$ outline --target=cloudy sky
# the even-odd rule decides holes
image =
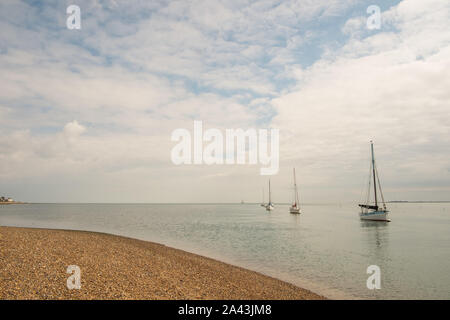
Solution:
[[[276,128],[280,130],[280,171],[272,178],[274,202],[290,201],[291,169],[296,166],[302,202],[359,201],[369,172],[369,141],[373,138],[385,197],[390,200],[450,200],[450,2],[442,0],[362,1],[353,0],[229,1],[113,1],[34,1],[2,0],[0,4],[0,193],[25,201],[48,202],[217,202],[260,201],[262,189],[269,177],[259,175],[260,165],[173,165],[169,154],[176,143],[171,141],[171,132],[178,128],[192,129],[194,120],[202,120],[205,128],[257,128]],[[71,3],[81,7],[81,30],[68,30],[66,9]],[[376,4],[381,8],[381,29],[367,29],[367,7]]]

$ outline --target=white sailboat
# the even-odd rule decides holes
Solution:
[[[266,207],[266,211],[270,211],[274,210],[274,206],[272,202],[271,201],[271,194],[270,179],[269,180],[269,201],[265,207]]]
[[[262,188],[262,204],[261,202],[260,206],[265,207],[266,207],[266,205],[264,201],[264,188]]]
[[[360,216],[361,220],[382,221],[389,221],[388,216],[389,211],[387,210],[382,191],[376,167],[374,153],[373,143],[371,140],[371,153],[372,157],[371,166],[371,172],[369,180],[369,184],[366,203],[364,204],[358,204],[361,209]],[[374,202],[370,204],[370,196],[372,176],[373,178]],[[378,183],[378,188],[380,192],[382,202],[381,206],[378,200],[377,187],[377,181]]]
[[[294,199],[292,204],[290,208],[289,207],[289,212],[292,214],[300,214],[299,200],[297,184],[296,183],[296,179],[295,168],[293,169],[294,183]]]

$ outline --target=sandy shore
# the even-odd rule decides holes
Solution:
[[[77,231],[0,227],[0,299],[322,299],[324,298],[311,292],[279,280],[245,269],[155,243],[101,233]],[[78,265],[81,270],[81,290],[68,290],[66,283],[69,276],[66,272],[68,265]]]
[[[4,205],[19,204],[27,204],[24,202],[17,202],[13,201],[15,202],[0,202],[0,205]]]

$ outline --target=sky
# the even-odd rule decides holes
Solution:
[[[222,1],[113,1],[35,1],[1,0],[0,6],[0,194],[28,202],[218,202],[261,201],[263,187],[266,193],[269,176],[260,175],[260,165],[175,165],[171,160],[171,150],[176,144],[170,134],[178,128],[193,130],[193,120],[202,121],[205,128],[279,129],[280,167],[276,175],[270,176],[274,202],[289,202],[292,195],[292,167],[296,168],[301,202],[359,202],[363,197],[370,167],[370,140],[374,140],[376,160],[386,200],[450,200],[450,2],[441,0],[363,1],[350,0]],[[81,9],[81,29],[68,30],[66,8],[74,3]],[[378,5],[381,11],[380,29],[368,29],[369,5]]]

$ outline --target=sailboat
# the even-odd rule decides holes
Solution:
[[[360,216],[361,220],[384,221],[389,221],[388,216],[389,211],[387,210],[382,191],[375,162],[373,142],[371,140],[371,158],[372,156],[371,165],[371,171],[369,180],[369,184],[366,203],[364,204],[358,204],[361,209]],[[370,196],[372,177],[373,179],[374,203],[370,204]],[[377,188],[379,189],[381,198],[381,205],[378,199]],[[378,187],[376,186],[378,181]]]
[[[266,205],[264,201],[264,187],[262,190],[262,204],[261,202],[260,206],[265,207],[266,207]]]
[[[296,183],[296,179],[295,168],[293,169],[294,183],[294,199],[293,203],[289,209],[290,213],[293,214],[300,214],[299,200],[297,184]]]
[[[271,194],[270,179],[269,180],[269,201],[267,205],[264,207],[266,207],[266,211],[270,211],[274,210],[274,206],[272,202],[271,201]]]

